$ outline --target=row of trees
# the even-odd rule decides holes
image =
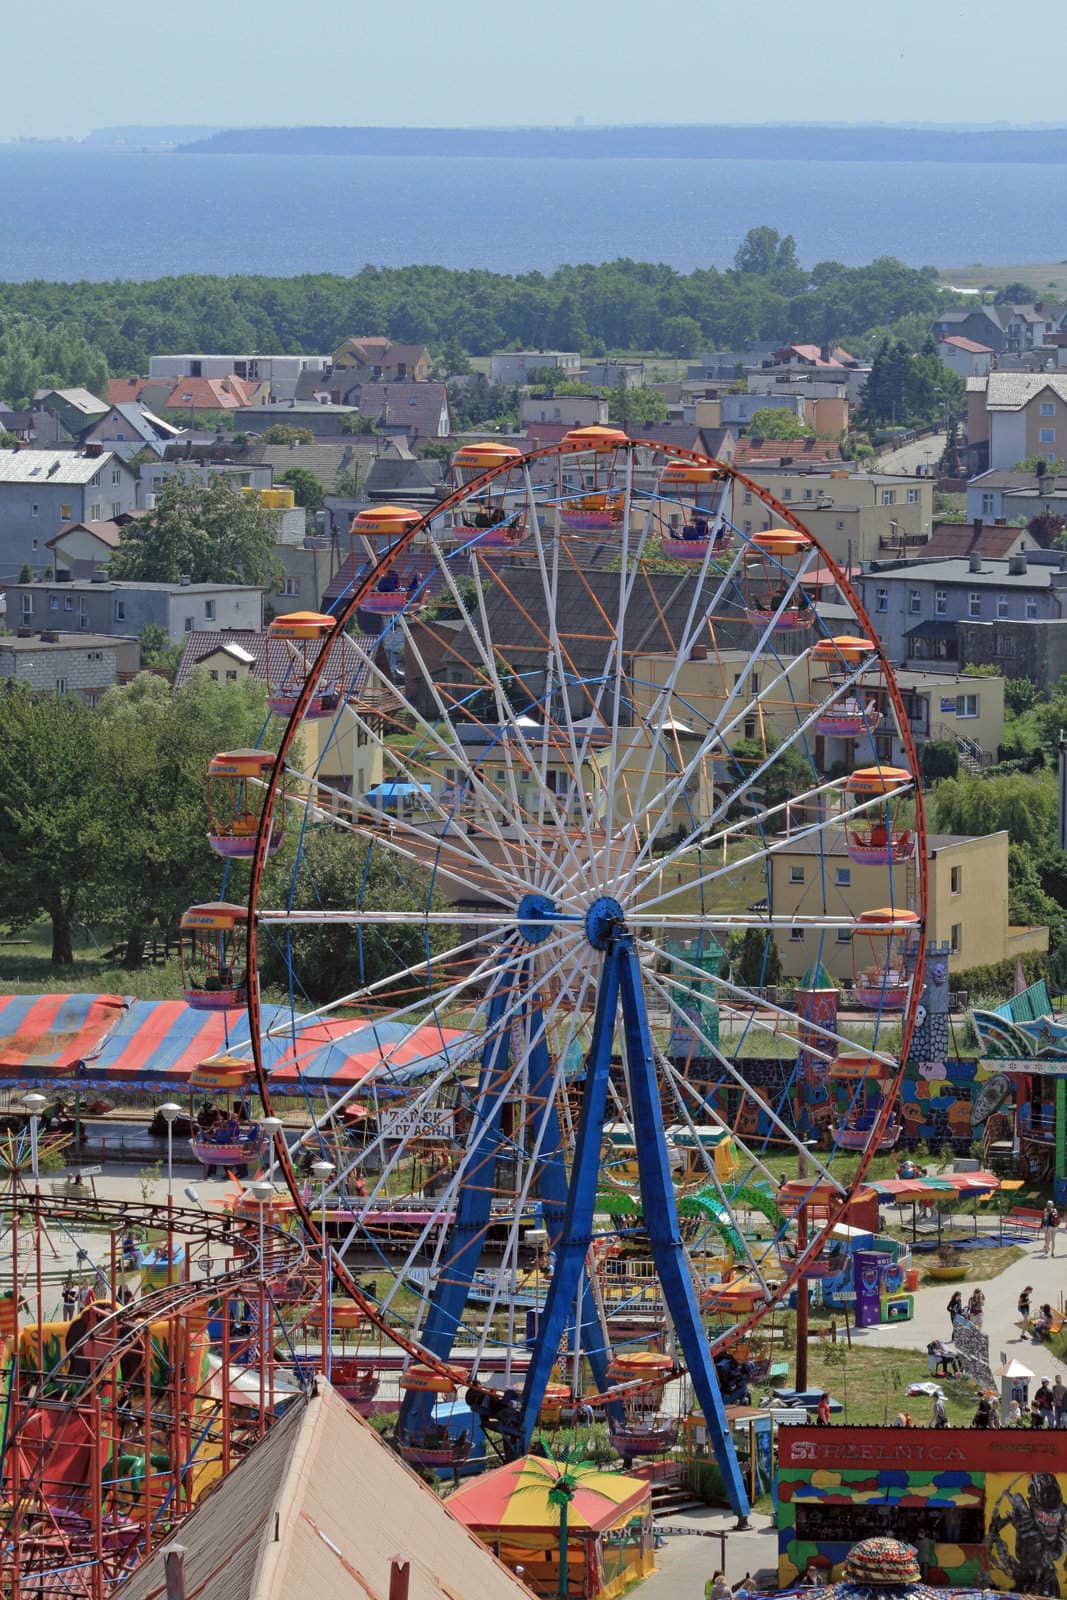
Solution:
[[[0,690],[0,925],[17,932],[45,918],[51,923],[53,964],[71,964],[76,929],[89,926],[100,943],[113,938],[125,945],[125,966],[139,967],[146,939],[174,933],[187,906],[218,897],[222,865],[207,845],[206,768],[217,751],[254,744],[267,716],[265,690],[254,678],[221,685],[198,674],[175,692],[161,676],[144,671],[129,684],[111,689],[94,712],[74,697],[34,696],[23,684]],[[377,850],[368,864],[363,843],[329,826],[305,834],[300,868],[295,873],[295,831],[269,867],[265,890],[269,903],[342,909],[365,903],[380,909],[424,907],[431,891],[425,874],[398,869],[395,858]],[[441,942],[413,924],[370,928],[356,941],[348,928],[329,925],[296,930],[289,941],[264,932],[261,951],[265,980],[284,993],[290,952],[303,991],[323,1002],[392,972],[413,967]],[[248,874],[234,867],[227,888],[228,899],[245,900]]]
[[[36,390],[49,387],[82,386],[97,394],[106,392],[108,365],[104,352],[89,341],[75,319],[68,316],[48,321],[0,309],[0,399],[15,407],[28,407]]]
[[[666,265],[627,259],[514,275],[423,266],[385,269],[367,266],[351,277],[322,273],[291,278],[186,276],[144,282],[0,284],[0,316],[34,319],[37,324],[86,341],[115,372],[145,371],[149,353],[178,349],[328,351],[352,330],[382,332],[397,340],[426,343],[438,352],[485,354],[502,347],[660,350],[688,356],[707,346],[738,347],[756,340],[828,342],[861,338],[907,317],[928,320],[946,299],[933,268],[913,269],[888,256],[856,269],[830,260],[806,270],[798,264],[792,239],[763,226],[746,235],[732,269],[703,268],[684,274]],[[21,383],[9,394],[24,395],[30,386]],[[56,375],[78,382],[72,369]]]
[[[957,421],[963,414],[966,393],[964,380],[942,362],[932,339],[928,336],[918,350],[913,349],[901,338],[884,338],[873,356],[872,366],[861,396],[860,423],[867,428],[890,426],[922,426]]]

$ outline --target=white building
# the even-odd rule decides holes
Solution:
[[[299,379],[305,372],[324,373],[329,369],[331,358],[327,355],[239,355],[217,354],[165,354],[151,356],[149,360],[149,377],[162,379],[238,377],[249,382],[268,384],[272,401],[294,400]]]
[[[577,352],[543,350],[539,351],[512,351],[496,354],[491,357],[490,379],[494,384],[513,385],[523,385],[529,382],[528,373],[552,368],[565,381],[578,381],[581,373],[581,354]]]

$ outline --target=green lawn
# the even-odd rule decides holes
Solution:
[[[1000,288],[1014,282],[1024,283],[1050,298],[1067,298],[1067,261],[1054,262],[1027,263],[1004,266],[991,266],[980,264],[942,269],[939,275],[942,282],[964,289]]]
[[[932,1400],[922,1396],[907,1400],[904,1393],[910,1383],[930,1380],[926,1352],[888,1347],[872,1347],[857,1339],[850,1351],[844,1343],[834,1346],[825,1340],[809,1349],[809,1387],[821,1386],[846,1407],[845,1414],[834,1414],[839,1421],[874,1424],[892,1423],[898,1411],[905,1406],[917,1424],[926,1425],[931,1418]],[[967,1425],[973,1417],[979,1393],[971,1379],[938,1379],[944,1391],[950,1425]]]

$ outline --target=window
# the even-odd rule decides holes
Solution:
[[[1056,440],[1056,432],[1054,428],[1041,428],[1039,431],[1039,442],[1042,444],[1054,444]]]
[[[111,515],[113,519],[116,518],[122,514],[122,504],[118,501],[113,501],[111,504]]]
[[[65,612],[73,612],[73,598],[69,595],[64,597],[64,603],[63,608]]]
[[[33,538],[31,542],[31,546],[33,551],[37,551],[39,548],[39,541],[37,538]]]
[[[990,516],[995,514],[995,494],[988,492],[984,492],[981,496],[981,512],[983,517]]]
[[[804,934],[803,927],[791,926],[789,936],[791,942],[803,942]]]
[[[792,499],[792,488],[788,486],[783,487],[782,496],[784,502]]]
[[[746,534],[752,534],[752,525],[751,520],[745,520],[743,526],[743,532]]]
[[[279,595],[292,597],[299,594],[299,579],[287,576],[282,579],[278,591]]]
[[[956,714],[958,718],[976,718],[979,713],[979,695],[974,693],[959,694],[956,699]]]
[[[114,604],[114,617],[116,621],[124,621],[126,617],[125,601],[117,598]]]
[[[972,618],[977,618],[981,617],[982,611],[982,599],[980,591],[970,591],[968,597],[968,615]]]
[[[846,945],[851,942],[852,930],[846,927],[836,929],[835,942],[840,945]]]
[[[962,870],[961,866],[953,866],[950,870],[950,894],[957,895],[961,893],[962,877]]]
[[[896,492],[892,489],[884,489],[881,494],[881,504],[884,506],[893,506],[896,502]]]
[[[814,491],[810,488],[806,488],[804,491],[804,498],[807,502],[814,498]]]
[[[883,613],[888,613],[888,602],[889,595],[887,587],[880,587],[876,589],[876,612]]]
[[[57,677],[55,684],[55,692],[60,695],[65,695],[67,692],[67,679],[64,677]]]
[[[119,470],[113,469],[111,475],[111,482],[114,487],[121,483],[121,474]]]
[[[915,588],[910,588],[908,594],[908,605],[909,613],[913,615],[919,615],[921,612],[921,591]]]
[[[59,513],[61,520],[68,521],[72,519],[73,512],[71,503],[60,503]]]
[[[184,632],[191,633],[194,627],[194,618],[190,616],[186,616],[184,619]]]
[[[85,694],[84,698],[87,709],[96,709],[99,699],[99,695],[95,692],[90,691]]]
[[[836,870],[835,880],[838,887],[849,887],[851,884],[851,868],[839,867]]]
[[[1040,404],[1040,415],[1043,417],[1051,417],[1055,416],[1055,403],[1052,401],[1042,401]]]
[[[918,488],[909,488],[906,492],[906,500],[908,504],[918,504],[920,497]]]
[[[962,948],[962,924],[955,924],[951,926],[950,941],[950,953],[954,955],[959,955]]]
[[[214,621],[216,612],[215,600],[205,600],[205,619]]]
[[[88,631],[89,627],[89,617],[84,613],[79,616],[79,630]]]
[[[835,528],[839,531],[844,529],[845,524],[843,519],[837,519],[835,522]]]
[[[214,681],[218,682],[219,678],[218,670],[214,669],[210,669],[209,674],[210,678]]]
[[[755,738],[756,734],[756,722],[754,717],[747,717],[744,722],[744,730],[743,735],[746,740],[751,740]]]
[[[793,884],[803,884],[805,880],[805,868],[801,865],[791,865],[790,870],[790,882]]]
[[[752,491],[745,490],[743,495],[743,499],[742,503],[745,505],[752,505]]]
[[[226,681],[237,681],[238,674],[236,669],[226,670]]]
[[[101,508],[100,503],[92,503],[89,509],[89,521],[97,521],[101,520]]]
[[[27,616],[32,614],[34,609],[34,600],[32,595],[24,592],[21,596],[21,610],[23,615]]]
[[[994,638],[994,652],[996,656],[1008,658],[1016,656],[1016,640],[1014,636],[1006,633],[995,633]]]
[[[1028,595],[1025,599],[1025,618],[1028,620],[1033,620],[1037,618],[1038,613],[1037,600],[1036,596]]]
[[[35,517],[39,515],[39,504],[35,502],[31,504],[31,515]]]
[[[1006,618],[1009,614],[1009,597],[1004,594],[998,594],[996,598],[996,614],[998,618]]]
[[[58,611],[60,608],[60,597],[56,594],[49,595],[49,609],[52,611]]]
[[[759,676],[758,672],[752,672],[750,679],[750,692],[753,696],[758,695],[760,686],[759,681]]]
[[[947,591],[943,589],[937,589],[935,592],[935,603],[934,608],[936,616],[943,616],[947,615],[948,606],[947,603]]]

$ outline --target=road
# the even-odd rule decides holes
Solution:
[[[936,465],[944,450],[946,442],[946,434],[940,433],[919,439],[877,457],[873,468],[879,472],[915,475],[919,469],[927,464]]]

